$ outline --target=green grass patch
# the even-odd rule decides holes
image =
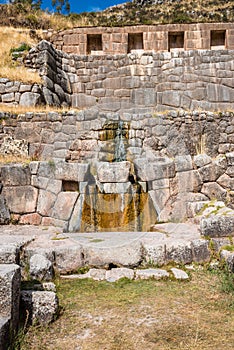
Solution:
[[[233,295],[230,289],[221,289],[224,278],[221,273],[205,270],[191,272],[191,280],[187,283],[169,280],[163,281],[150,280],[138,281],[131,281],[127,279],[122,279],[115,283],[109,283],[105,281],[99,282],[90,279],[80,280],[58,280],[57,286],[59,297],[63,311],[59,319],[48,327],[35,327],[31,328],[21,343],[21,350],[63,350],[73,350],[77,349],[88,350],[104,349],[109,350],[136,350],[145,349],[153,350],[157,349],[164,350],[186,350],[231,349],[234,342],[234,334],[229,330],[234,328],[233,307]]]

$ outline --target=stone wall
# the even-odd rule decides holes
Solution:
[[[234,95],[233,85],[234,73],[234,51],[228,50],[211,51],[213,50],[154,53],[133,53],[126,55],[109,55],[83,56],[71,55],[55,50],[51,44],[43,41],[34,49],[30,53],[26,64],[30,67],[39,69],[44,81],[44,86],[43,90],[46,102],[50,104],[71,104],[72,107],[83,108],[94,107],[98,111],[124,112],[128,111],[132,113],[157,111],[181,108],[187,110],[199,109],[212,111],[219,110],[229,110],[233,109]]]
[[[69,29],[53,34],[50,38],[51,43],[58,49],[68,53],[72,53],[80,55],[93,54],[126,54],[135,49],[142,49],[145,51],[153,51],[158,52],[174,50],[174,48],[182,50],[207,50],[221,46],[228,49],[234,49],[234,23],[199,23],[197,24],[178,24],[156,25],[146,25],[119,27],[85,27]],[[142,41],[140,47],[138,39],[135,42],[135,46],[131,44],[131,35],[140,33],[142,36]],[[176,37],[178,33],[183,33],[183,41],[182,45],[177,46]],[[214,32],[219,32],[218,36],[220,40],[216,40],[213,35],[217,38]],[[171,34],[175,36],[172,44],[170,38]],[[89,41],[93,39],[93,44],[90,49]],[[96,41],[99,34],[100,40]]]
[[[142,114],[94,113],[92,109],[75,113],[70,111],[68,115],[55,113],[43,114],[27,114],[12,118],[5,116],[2,123],[2,136],[10,134],[17,139],[27,139],[29,143],[29,153],[35,157],[35,153],[41,151],[41,161],[29,163],[29,166],[11,165],[1,166],[1,176],[3,188],[2,192],[11,213],[21,223],[52,224],[71,231],[78,230],[88,226],[94,229],[93,223],[87,223],[84,209],[90,214],[91,207],[95,205],[92,194],[104,204],[102,196],[109,195],[108,209],[113,200],[120,196],[122,200],[122,218],[128,211],[123,209],[134,202],[136,193],[140,194],[138,200],[139,210],[138,215],[142,214],[146,218],[151,217],[154,222],[147,222],[148,228],[157,220],[183,220],[196,214],[206,202],[212,199],[221,200],[233,208],[234,150],[234,134],[233,113],[189,112],[171,112],[163,114]],[[149,207],[153,210],[150,214]]]
[[[11,81],[5,78],[0,78],[0,103],[3,103],[9,105],[32,106],[40,105],[44,103],[44,99],[42,93],[42,87],[37,84],[27,84],[17,81]]]

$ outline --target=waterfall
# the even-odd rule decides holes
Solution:
[[[118,125],[118,128],[116,132],[116,136],[115,141],[116,141],[115,146],[115,162],[119,162],[127,160],[126,159],[126,152],[124,143],[123,128],[123,121],[120,121]]]

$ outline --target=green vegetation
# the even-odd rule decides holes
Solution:
[[[187,23],[210,22],[234,22],[234,6],[231,0],[227,1],[207,0],[194,2],[190,0],[173,1],[165,0],[163,4],[147,5],[143,5],[138,2],[128,2],[105,10],[101,12],[86,12],[79,14],[69,13],[70,9],[68,0],[51,0],[56,12],[53,15],[40,9],[40,0],[33,1],[31,0],[17,1],[19,0],[13,0],[9,5],[0,5],[0,25],[10,25],[38,29],[44,29],[51,28],[56,30],[66,28],[70,28],[76,26],[119,26],[141,24]],[[68,15],[62,15],[61,11],[65,11]]]
[[[62,314],[54,323],[47,327],[32,327],[21,341],[21,350],[59,350],[63,349],[70,350],[80,349],[85,350],[103,349],[110,350],[135,350],[146,349],[153,350],[157,349],[164,350],[188,350],[233,349],[234,335],[230,330],[234,327],[233,279],[231,282],[230,275],[226,270],[221,271],[201,269],[191,272],[191,280],[186,283],[171,280],[163,281],[150,280],[146,281],[131,281],[123,279],[116,283],[98,282],[89,279],[81,280],[58,280],[58,292],[62,308]]]

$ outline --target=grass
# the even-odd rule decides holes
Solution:
[[[38,74],[38,73],[30,71],[23,66],[18,64],[17,62],[12,61],[11,52],[14,51],[14,48],[18,49],[17,48],[24,43],[31,47],[32,46],[37,44],[36,40],[31,38],[29,34],[29,29],[18,28],[6,27],[0,27],[0,78],[7,78],[10,80],[22,81],[26,83],[41,83],[41,79]]]
[[[58,292],[63,311],[59,319],[47,327],[32,327],[21,342],[21,350],[76,350],[139,350],[143,349],[152,350],[158,349],[163,350],[194,350],[233,349],[234,335],[231,331],[234,326],[234,313],[233,292],[225,292],[221,289],[220,274],[204,270],[192,272],[192,278],[190,282],[168,281],[136,281],[132,282],[124,279],[116,283],[98,282],[90,280],[60,280],[58,286]]]

